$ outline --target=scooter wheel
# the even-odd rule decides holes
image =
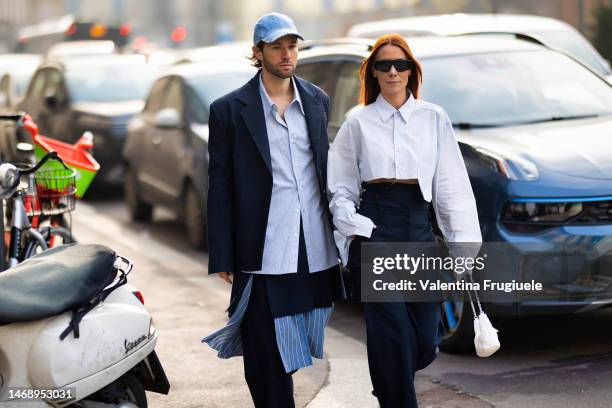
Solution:
[[[103,389],[99,391],[96,400],[103,402],[115,404],[119,404],[123,402],[129,402],[136,405],[140,408],[147,408],[147,400],[144,387],[138,377],[131,373],[127,373]]]

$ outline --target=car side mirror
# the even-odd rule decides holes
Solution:
[[[44,99],[45,105],[49,108],[54,110],[58,108],[59,104],[58,105],[58,100],[56,96],[52,94],[48,95],[46,95]]]
[[[180,114],[176,109],[172,108],[166,108],[159,111],[155,116],[153,122],[155,126],[159,128],[172,129],[176,129],[183,128],[184,124]]]

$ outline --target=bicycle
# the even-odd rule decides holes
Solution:
[[[11,268],[37,253],[57,244],[58,238],[63,243],[72,243],[76,242],[70,230],[58,225],[53,225],[55,216],[74,210],[76,188],[75,183],[76,171],[68,167],[55,151],[47,153],[36,165],[16,165],[8,163],[0,164],[0,199],[11,199],[10,226],[10,235],[7,267]],[[49,159],[55,160],[62,165],[63,169],[40,170]],[[43,217],[52,224],[35,228],[30,220],[30,215],[37,224],[41,221],[38,217]]]

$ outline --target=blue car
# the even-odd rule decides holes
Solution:
[[[470,36],[450,38],[417,38],[410,40],[409,45],[423,66],[424,80],[420,98],[444,107],[452,120],[476,197],[484,242],[508,243],[525,248],[528,243],[534,244],[531,253],[525,253],[517,272],[521,276],[552,280],[557,283],[555,291],[509,303],[487,303],[487,313],[498,317],[534,314],[576,313],[612,306],[612,86],[572,57],[530,41],[508,37]],[[371,49],[374,41],[345,39],[336,43],[306,44],[300,52],[298,74],[322,87],[332,99],[329,130],[331,140],[351,109],[358,109],[358,68]],[[447,331],[441,347],[448,352],[459,352],[473,348],[472,310],[459,302],[443,304],[443,313]],[[541,263],[538,256],[543,245],[563,255],[565,244],[587,248],[597,259],[577,259],[569,271],[564,267]]]

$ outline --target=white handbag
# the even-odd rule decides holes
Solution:
[[[494,328],[488,317],[483,310],[476,291],[474,291],[479,310],[479,314],[476,313],[470,290],[467,290],[470,302],[474,317],[474,330],[475,334],[474,343],[477,355],[480,357],[488,357],[494,354],[498,350],[500,349],[500,344],[498,336],[498,330]]]

